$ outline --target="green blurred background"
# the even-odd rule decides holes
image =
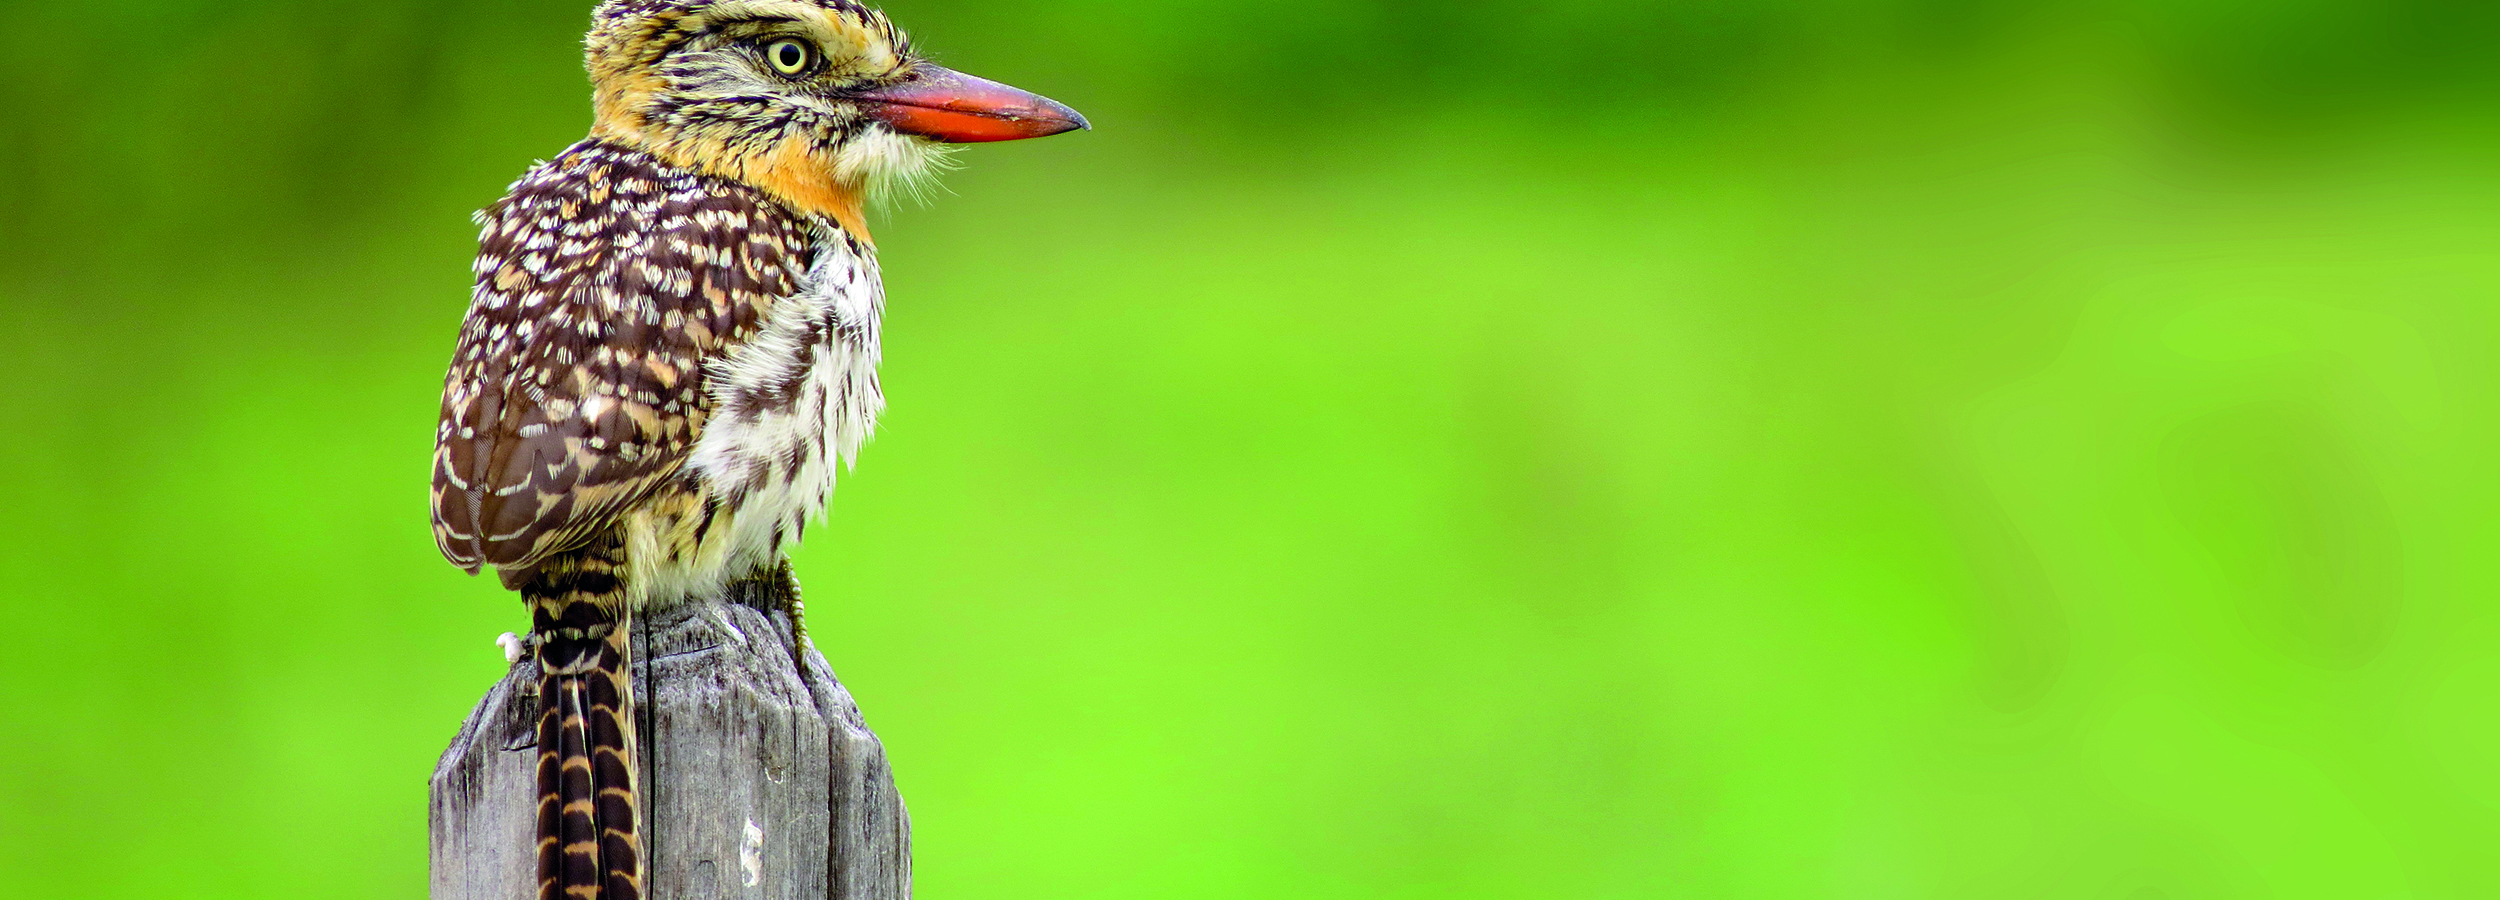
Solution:
[[[1094,133],[969,150],[937,202],[884,217],[891,417],[798,558],[818,640],[888,743],[915,818],[922,898],[1419,897],[1981,898],[2476,897],[2500,896],[2494,439],[2500,439],[2500,5],[2379,0],[2016,2],[2012,0],[1326,0],[1307,4],[1105,0],[894,0],[888,9],[947,64],[1055,95],[1093,117]],[[466,300],[473,211],[588,124],[577,46],[588,0],[10,2],[0,34],[0,510],[0,897],[418,897],[424,889],[426,773],[526,620],[509,594],[443,564],[426,533],[425,477],[440,375]]]

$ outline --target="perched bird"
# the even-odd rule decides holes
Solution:
[[[850,465],[884,406],[877,374],[883,297],[875,251],[862,214],[873,197],[924,175],[949,144],[1042,137],[1088,126],[1075,111],[1046,98],[929,64],[882,13],[845,0],[608,0],[596,9],[586,46],[596,111],[591,136],[531,170],[478,219],[483,226],[473,299],[446,378],[433,463],[433,526],[442,553],[472,574],[491,564],[533,611],[532,649],[539,665],[538,864],[541,897],[637,900],[643,894],[629,633],[636,613],[754,578],[789,579],[785,552],[833,489],[836,459]]]

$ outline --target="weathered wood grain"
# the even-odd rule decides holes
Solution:
[[[734,586],[726,597],[687,604],[637,621],[635,670],[639,691],[648,892],[656,900],[904,900],[911,894],[909,821],[881,746],[820,653],[793,638],[785,600],[768,581]],[[534,896],[535,663],[524,658],[480,702],[438,764],[431,781],[432,900],[523,900]]]

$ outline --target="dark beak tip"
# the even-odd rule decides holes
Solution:
[[[1049,101],[1048,112],[1067,126],[1057,133],[1082,130],[1091,131],[1090,120],[1074,109],[1055,101]]]

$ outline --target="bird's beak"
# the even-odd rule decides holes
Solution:
[[[990,142],[1042,137],[1091,127],[1077,111],[1047,98],[999,83],[923,63],[904,82],[854,95],[865,107],[868,113],[901,132],[950,143]]]

